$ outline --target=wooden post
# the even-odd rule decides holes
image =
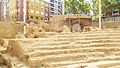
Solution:
[[[102,27],[101,22],[101,0],[99,0],[99,29],[103,28]]]
[[[81,28],[80,21],[80,17],[79,19],[80,31],[81,33]]]

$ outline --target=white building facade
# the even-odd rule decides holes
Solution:
[[[8,0],[1,0],[0,5],[0,14],[2,15],[0,15],[2,19],[0,20],[6,20],[8,13],[8,9],[7,4]]]
[[[50,0],[50,15],[61,15],[62,13],[62,0]]]

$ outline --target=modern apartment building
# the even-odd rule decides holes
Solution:
[[[50,15],[61,15],[62,13],[62,0],[50,0]]]
[[[9,14],[10,20],[15,21],[23,21],[30,22],[30,21],[34,22],[38,22],[43,21],[47,18],[48,21],[49,16],[49,3],[46,2],[42,0],[9,0],[8,4],[9,2]],[[48,12],[45,12],[46,8],[48,11]]]
[[[0,2],[0,22],[1,20],[1,0]]]
[[[0,3],[0,16],[1,20],[6,20],[8,15],[7,4],[8,0],[1,0]]]

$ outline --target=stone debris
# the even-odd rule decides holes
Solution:
[[[26,64],[20,61],[17,57],[11,56],[8,54],[4,54],[2,55],[6,62],[6,65],[10,68],[29,68]]]
[[[70,29],[66,26],[64,25],[62,28],[62,32],[70,32]]]

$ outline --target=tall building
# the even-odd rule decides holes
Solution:
[[[62,13],[62,0],[50,0],[50,15],[61,15]]]
[[[23,21],[30,22],[28,21],[37,22],[44,21],[46,18],[48,21],[49,15],[49,3],[42,0],[9,0],[8,4],[9,2],[9,16],[10,20],[15,21]],[[46,13],[45,10],[48,10]]]
[[[8,0],[1,0],[0,3],[0,16],[1,20],[6,20],[8,15],[7,4]]]
[[[1,20],[1,0],[0,2],[0,22]]]

